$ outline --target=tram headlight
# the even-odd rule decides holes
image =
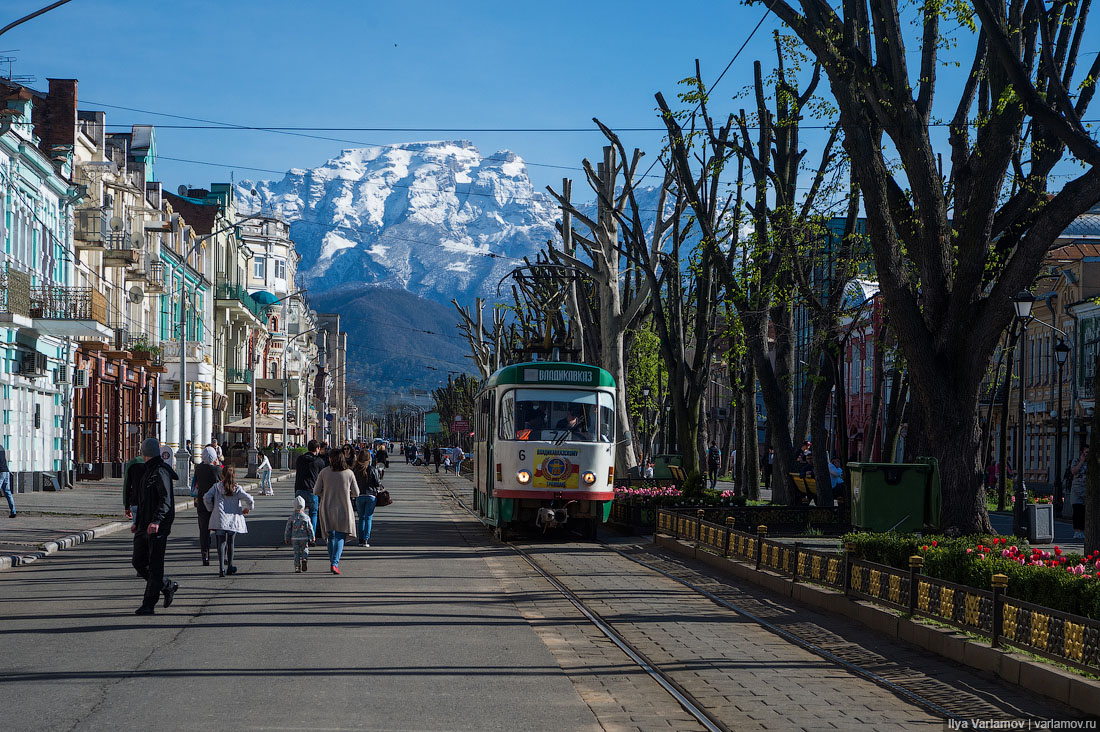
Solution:
[[[516,475],[518,482],[522,484],[526,484],[530,482],[531,476],[528,470],[519,470]]]
[[[594,484],[596,480],[596,477],[594,473],[590,471],[584,473],[582,477],[585,484],[590,486]]]

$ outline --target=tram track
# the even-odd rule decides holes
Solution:
[[[942,720],[964,720],[964,717],[872,671],[845,659],[813,642],[768,621],[744,607],[723,598],[687,580],[606,543],[597,541],[604,549],[682,586],[699,596],[724,609],[732,612],[772,634],[810,653],[847,672],[866,680]],[[556,573],[544,566],[526,550],[512,542],[498,539],[502,545],[508,547],[569,602],[593,625],[673,697],[680,706],[706,729],[727,731],[731,729],[657,663],[653,662],[618,630],[564,583]],[[481,522],[481,517],[443,481],[437,481],[438,485],[466,512]]]

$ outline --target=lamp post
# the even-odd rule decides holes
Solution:
[[[1035,298],[1029,291],[1021,291],[1014,298],[1016,317],[1020,324],[1019,389],[1018,426],[1016,452],[1016,478],[1014,487],[1013,532],[1017,537],[1024,537],[1026,533],[1024,525],[1025,516],[1024,505],[1026,498],[1026,489],[1024,475],[1024,456],[1025,422],[1026,415],[1024,382],[1027,327],[1032,317],[1031,313]]]
[[[1063,502],[1062,455],[1063,451],[1062,442],[1063,382],[1063,370],[1071,350],[1070,346],[1066,344],[1064,338],[1060,338],[1054,349],[1057,366],[1058,382],[1057,397],[1058,401],[1056,419],[1056,432],[1055,441],[1056,445],[1055,464],[1055,516],[1061,515]]]

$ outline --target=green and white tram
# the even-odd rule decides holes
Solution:
[[[607,371],[590,365],[560,362],[535,362],[510,365],[489,376],[476,396],[474,501],[481,519],[500,533],[526,525],[545,530],[568,525],[593,538],[598,524],[607,520],[614,494],[615,418],[615,383]]]

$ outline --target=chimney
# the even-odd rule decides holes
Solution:
[[[40,147],[45,154],[52,158],[58,148],[74,149],[77,126],[77,79],[48,79],[50,89],[42,106],[42,116],[36,127],[36,132],[40,138]]]

